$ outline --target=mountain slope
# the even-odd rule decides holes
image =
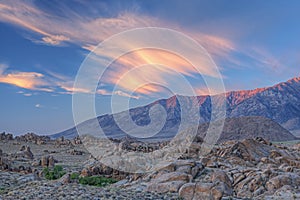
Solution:
[[[298,77],[271,87],[245,91],[234,91],[226,93],[226,118],[235,118],[243,116],[259,116],[271,119],[279,124],[291,132],[296,136],[300,136],[300,77]],[[163,106],[167,112],[167,120],[162,130],[154,137],[151,139],[166,139],[171,137],[177,133],[179,125],[181,121],[181,108],[177,97],[179,97],[184,100],[185,104],[199,106],[200,114],[200,123],[205,123],[211,121],[211,105],[212,98],[208,96],[188,97],[174,96],[168,99],[162,99],[148,105],[131,109],[130,110],[130,115],[137,125],[143,126],[150,123],[149,110],[153,105],[159,104]],[[115,137],[117,138],[127,136],[116,124],[112,115],[105,115],[97,117],[100,125],[108,137]],[[89,120],[80,124],[79,128],[84,129],[87,134],[93,134],[98,126],[95,121]],[[51,136],[53,138],[64,136],[67,138],[74,138],[77,134],[76,128],[73,128]],[[118,113],[117,116],[121,116],[125,113]],[[213,97],[218,98],[218,95]],[[125,122],[127,119],[123,118]]]
[[[293,135],[287,130],[272,120],[263,117],[255,116],[243,116],[245,117],[231,118],[226,118],[223,129],[220,137],[217,143],[221,143],[226,141],[235,140],[240,140],[252,138],[261,137],[269,141],[289,141],[299,139]],[[206,134],[207,128],[208,130],[209,123],[205,123],[198,126],[198,134],[203,138]]]

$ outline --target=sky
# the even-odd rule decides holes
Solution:
[[[45,0],[33,1],[20,1],[0,0],[0,92],[1,104],[0,131],[10,132],[16,135],[28,132],[34,132],[40,134],[52,134],[74,126],[72,111],[72,94],[90,92],[80,88],[73,87],[76,75],[86,57],[94,50],[97,45],[116,34],[136,28],[151,27],[157,27],[166,28],[178,31],[190,37],[206,49],[220,70],[226,91],[237,90],[245,90],[271,86],[277,83],[299,76],[300,53],[300,11],[300,2],[296,0],[255,1],[243,1],[191,0],[186,2],[181,0],[111,1],[85,1],[81,0],[67,1],[49,1]],[[206,74],[196,74],[191,65],[182,58],[169,52],[159,50],[144,49],[127,54],[118,59],[107,69],[103,82],[99,83],[96,93],[96,106],[98,115],[111,112],[110,103],[112,95],[130,98],[130,106],[134,107],[174,95],[167,87],[177,83],[171,70],[181,73],[189,81],[197,95],[208,94],[208,89],[201,75]],[[149,63],[161,63],[165,65],[157,70],[148,67],[130,74],[122,82],[118,82],[126,72]],[[164,85],[145,84],[136,89],[135,84],[143,84],[144,73],[156,80],[164,81]],[[209,71],[209,67],[204,64],[201,69]],[[114,86],[119,84],[118,90],[113,90]],[[215,94],[220,91],[210,91]],[[134,45],[128,44],[125,40],[124,45]]]

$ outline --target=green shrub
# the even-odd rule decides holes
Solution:
[[[2,194],[6,193],[6,188],[2,187],[0,187],[0,194]]]
[[[85,185],[89,185],[101,187],[104,187],[110,184],[112,184],[116,182],[117,182],[117,181],[111,178],[108,178],[96,176],[93,176],[89,177],[80,177],[79,179],[79,183]]]
[[[81,174],[78,173],[72,173],[70,176],[71,181],[72,180],[76,180],[79,179],[79,175]]]
[[[58,165],[56,165],[53,169],[53,170],[48,169],[50,168],[45,168],[43,169],[43,173],[46,179],[51,180],[55,180],[60,178],[67,173],[64,171],[62,166]]]

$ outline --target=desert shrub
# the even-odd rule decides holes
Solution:
[[[2,187],[0,187],[0,194],[2,194],[6,193],[6,188]]]
[[[89,185],[101,187],[105,187],[106,186],[114,183],[117,182],[115,179],[102,177],[96,176],[91,176],[89,177],[79,177],[79,183],[85,185]]]
[[[57,165],[52,169],[54,170],[51,170],[47,167],[43,169],[43,173],[46,179],[51,180],[55,180],[60,178],[67,173],[64,171],[62,166],[58,165]]]
[[[70,176],[71,181],[72,180],[76,180],[79,179],[79,175],[81,174],[74,172],[76,173],[72,173]]]

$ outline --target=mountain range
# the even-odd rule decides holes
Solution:
[[[199,123],[204,124],[212,120],[212,103],[213,99],[218,99],[218,96],[224,96],[226,107],[226,118],[238,119],[239,124],[250,123],[249,119],[240,117],[247,116],[257,116],[261,119],[266,118],[273,122],[268,125],[262,132],[275,135],[267,139],[280,140],[285,138],[277,137],[274,128],[269,127],[277,127],[276,122],[283,128],[278,130],[287,130],[294,135],[287,138],[291,138],[295,136],[300,137],[300,76],[270,87],[260,88],[252,90],[236,91],[232,91],[222,95],[208,96],[209,95],[192,97],[184,96],[173,96],[167,99],[161,99],[145,106],[130,109],[129,112],[132,119],[138,126],[144,126],[150,123],[149,111],[154,105],[159,104],[166,110],[166,122],[160,132],[149,139],[154,140],[160,140],[172,138],[178,131],[181,120],[181,110],[179,98],[183,99],[186,104],[199,107],[200,116]],[[121,138],[127,136],[120,128],[113,118],[117,117],[126,123],[127,121],[125,112],[113,114],[108,114],[97,117],[97,120],[88,120],[78,125],[78,128],[85,131],[86,134],[93,134],[98,127],[98,122],[102,129],[107,136],[113,138]],[[66,138],[73,138],[78,135],[76,127],[51,135],[51,138],[57,138],[63,136]],[[226,138],[236,138],[229,135],[236,134],[236,129],[227,129]],[[159,117],[157,113],[152,113],[154,117]],[[228,121],[229,120],[225,120],[225,128]],[[243,123],[242,119],[247,119]],[[263,130],[260,127],[259,131]],[[224,136],[224,130],[222,134]]]

